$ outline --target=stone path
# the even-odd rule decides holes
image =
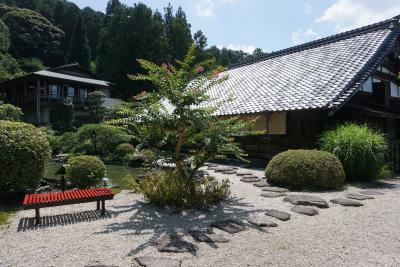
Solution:
[[[213,230],[201,230],[193,229],[195,230],[190,230],[189,233],[195,240],[199,242],[216,243],[225,243],[229,241],[230,240],[226,238],[221,235],[216,234],[211,231]]]
[[[272,198],[281,197],[286,195],[285,193],[273,192],[264,192],[266,193],[262,193],[259,195],[263,197]]]
[[[359,207],[364,205],[361,202],[353,200],[346,198],[337,198],[335,199],[330,200],[330,201],[335,204],[339,204],[343,206],[346,206]]]
[[[314,196],[302,195],[289,195],[284,198],[283,201],[288,202],[295,205],[314,206],[321,208],[329,208],[329,206],[327,202],[323,199],[319,197]]]
[[[296,205],[292,207],[291,211],[302,214],[310,216],[314,216],[319,214],[319,212],[315,209],[314,208],[301,206]]]
[[[231,234],[237,233],[246,229],[244,223],[239,220],[232,219],[228,219],[228,220],[219,221],[212,224],[211,223],[211,227],[214,227]]]
[[[379,191],[371,190],[363,190],[365,191],[360,191],[361,194],[368,195],[384,195],[384,193]]]
[[[175,235],[164,235],[159,238],[156,242],[156,247],[159,252],[170,252],[175,253],[192,252],[196,251],[196,246],[190,243],[183,240],[179,237]]]
[[[277,227],[278,225],[278,224],[272,221],[268,220],[264,214],[253,214],[252,216],[251,214],[247,220],[249,223],[259,227]]]
[[[267,191],[280,193],[284,193],[289,191],[289,190],[285,188],[276,187],[266,186],[268,187],[264,187],[263,186],[262,191]]]
[[[274,217],[280,220],[285,221],[289,220],[291,217],[291,215],[285,212],[284,212],[277,210],[272,209],[268,209],[265,214],[268,216]]]
[[[351,194],[346,194],[345,196],[348,198],[352,199],[361,200],[374,199],[374,197],[368,195],[362,194],[357,194],[353,193]]]

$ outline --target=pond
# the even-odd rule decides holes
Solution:
[[[127,175],[131,175],[135,176],[139,174],[143,173],[143,169],[133,168],[126,165],[114,164],[106,164],[106,176],[111,179],[112,184],[120,185],[123,190],[125,188],[125,184],[123,180],[123,178]],[[60,165],[59,163],[54,162],[50,162],[46,169],[44,177],[46,178],[55,179],[60,179],[60,175],[55,175],[54,173],[59,169]]]

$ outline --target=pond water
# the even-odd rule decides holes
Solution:
[[[131,175],[135,176],[139,174],[143,173],[143,169],[133,168],[126,165],[112,164],[106,164],[106,176],[111,179],[112,184],[116,184],[121,186],[121,188],[125,188],[125,185],[123,179],[126,175]],[[60,175],[55,175],[54,173],[60,168],[60,164],[55,162],[50,162],[46,169],[44,177],[46,178],[55,179],[60,179]]]

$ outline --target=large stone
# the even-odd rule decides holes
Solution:
[[[190,243],[183,240],[179,237],[175,235],[163,235],[163,236],[159,238],[156,242],[156,246],[158,251],[161,252],[169,252],[176,253],[191,252],[196,250],[196,246]]]
[[[247,183],[252,183],[261,181],[261,179],[257,177],[243,177],[245,178],[241,178],[240,181]]]
[[[346,206],[359,207],[364,205],[361,202],[353,200],[346,198],[338,198],[330,200],[332,203],[339,204],[343,206]]]
[[[232,219],[228,219],[228,220],[219,221],[211,224],[211,226],[232,234],[237,233],[246,229],[245,225],[239,220]]]
[[[237,172],[234,170],[227,170],[229,171],[224,171],[221,173],[226,174],[234,174]]]
[[[230,171],[234,170],[230,167],[215,167],[217,168],[213,168],[214,172],[222,172]]]
[[[171,259],[162,257],[142,256],[144,257],[139,257],[135,258],[135,259],[140,266],[149,267],[180,267],[181,265],[181,261],[176,259]]]
[[[261,182],[257,182],[253,184],[255,187],[265,187],[270,185],[268,183],[264,181],[259,181]]]
[[[274,192],[283,193],[288,192],[288,189],[284,188],[276,187],[267,186],[269,187],[263,187],[262,191],[267,191]]]
[[[327,202],[323,199],[319,197],[314,196],[302,195],[290,195],[284,198],[285,203],[286,202],[290,202],[291,204],[298,205],[311,206],[315,206],[321,208],[329,208],[329,206]]]
[[[352,193],[344,195],[348,198],[352,199],[361,200],[374,199],[374,197],[362,194],[357,194]]]
[[[299,206],[295,205],[297,206],[292,207],[291,211],[302,214],[310,216],[314,216],[319,214],[319,213],[316,209],[309,207]]]
[[[371,190],[363,190],[365,191],[360,191],[361,194],[368,195],[384,195],[384,193],[379,191]]]
[[[273,192],[266,192],[259,195],[263,197],[272,198],[281,197],[286,195],[285,193]]]
[[[237,174],[238,176],[253,175],[253,172],[249,171],[238,171]]]
[[[258,214],[253,214],[252,216],[251,214],[247,220],[249,223],[259,227],[277,227],[278,225],[278,224],[269,220],[264,216],[266,215]]]
[[[216,234],[211,232],[207,230],[203,230],[193,229],[194,230],[190,230],[189,233],[194,239],[200,242],[215,243],[225,243],[229,241],[230,240],[226,238],[221,235]]]
[[[268,209],[265,214],[269,216],[274,217],[280,220],[284,221],[288,221],[290,219],[291,215],[285,212],[284,212],[277,210],[272,209]]]

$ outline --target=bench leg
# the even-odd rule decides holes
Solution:
[[[36,217],[35,221],[35,225],[39,225],[41,223],[40,220],[40,212],[39,208],[36,208],[35,211],[35,217]]]
[[[96,210],[100,210],[100,201],[97,201],[97,206]]]
[[[103,215],[104,217],[105,213],[105,200],[102,200],[101,203],[101,207],[102,205],[101,210],[101,215]]]

